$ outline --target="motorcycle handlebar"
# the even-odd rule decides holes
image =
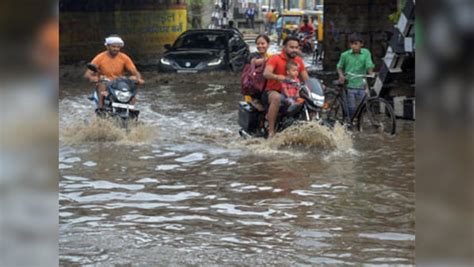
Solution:
[[[299,83],[292,79],[287,79],[283,80],[283,83],[287,84],[296,85],[300,85]]]
[[[100,75],[99,77],[99,81],[97,82],[109,82],[114,81],[110,79],[103,75]],[[132,76],[121,76],[121,78],[125,78],[131,81],[135,84],[138,85],[139,83],[138,79],[133,79],[129,78]]]

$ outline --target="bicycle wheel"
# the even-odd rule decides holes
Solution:
[[[334,96],[329,95],[328,97],[330,105],[330,108],[327,114],[328,114],[328,120],[332,121],[333,122],[338,122],[342,125],[345,122],[347,115],[345,112],[345,104],[343,100],[340,96]]]
[[[372,133],[383,133],[393,135],[396,133],[396,124],[395,115],[392,107],[389,102],[382,98],[375,98],[367,101],[363,109],[358,118],[358,127],[359,131],[363,132]]]

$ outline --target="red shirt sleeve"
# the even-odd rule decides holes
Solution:
[[[305,71],[305,68],[303,60],[300,58],[299,57],[298,64],[298,72],[301,73],[303,71]]]
[[[270,65],[270,66],[274,67],[274,69],[276,68],[278,64],[277,65],[278,61],[278,55],[274,55],[272,56],[267,60],[266,65]]]

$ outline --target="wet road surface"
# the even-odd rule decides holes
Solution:
[[[134,126],[127,132],[107,122],[93,120],[92,103],[87,100],[88,89],[63,86],[60,102],[60,137],[59,166],[61,178],[59,199],[60,231],[60,264],[107,266],[117,264],[143,266],[196,264],[205,266],[220,265],[306,265],[383,264],[414,265],[414,185],[414,122],[397,121],[399,133],[394,137],[348,133],[341,129],[333,133],[315,125],[304,125],[278,137],[274,141],[257,140],[243,141],[238,137],[237,108],[241,97],[238,86],[198,81],[185,83],[162,85],[148,85],[139,92],[140,124]]]

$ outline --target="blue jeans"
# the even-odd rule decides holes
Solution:
[[[355,112],[358,105],[361,101],[365,95],[365,92],[363,88],[347,88],[347,96],[346,103],[348,108],[349,116],[352,117]]]

